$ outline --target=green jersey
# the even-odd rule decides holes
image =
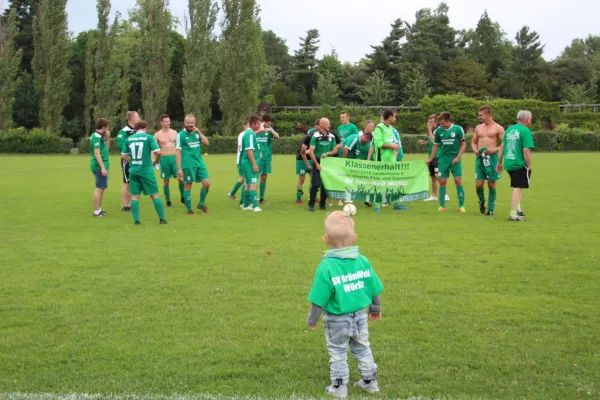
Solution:
[[[100,155],[106,169],[109,170],[109,153],[107,144],[102,134],[95,131],[90,137],[90,153],[91,157],[90,164],[90,169],[93,171],[98,171],[102,169],[96,159],[94,152],[95,149],[100,149]]]
[[[351,159],[367,160],[370,147],[370,142],[362,143],[360,139],[361,135],[359,134],[355,134],[347,137],[344,141],[344,147],[348,148],[348,158]]]
[[[118,149],[122,149],[124,143],[127,138],[135,133],[135,131],[132,126],[127,125],[119,131],[116,137],[116,144]]]
[[[399,145],[399,150],[396,159],[399,162],[403,160],[404,156],[401,140],[401,138],[398,130],[396,130],[393,126],[392,128],[392,132],[394,136],[395,142],[393,142]]]
[[[339,144],[338,140],[336,136],[330,132],[328,132],[325,135],[320,132],[315,132],[310,141],[310,147],[315,147],[314,153],[315,159],[321,159],[322,154],[330,152]]]
[[[393,132],[393,128],[383,123],[379,123],[376,127],[373,134],[374,159],[375,161],[392,162],[396,161],[395,150],[388,148],[381,147],[385,144],[394,144],[396,140]]]
[[[453,124],[448,130],[440,126],[435,131],[434,145],[435,144],[439,146],[439,150],[437,154],[439,159],[451,160],[457,157],[460,151],[461,145],[465,140],[465,136],[462,127]]]
[[[272,160],[272,142],[274,135],[270,132],[257,133],[255,135],[260,148],[261,156],[260,158],[263,160],[270,161]]]
[[[307,133],[307,135],[313,134],[316,130],[314,127],[312,128],[310,128]]]
[[[534,143],[531,130],[525,126],[520,124],[517,124],[507,129],[503,139],[504,145],[504,168],[508,171],[514,171],[526,166],[525,160],[523,154],[524,149],[534,149]]]
[[[189,132],[185,129],[178,133],[176,140],[176,149],[181,151],[181,169],[188,169],[202,166],[204,165],[202,156],[201,139],[200,134],[196,132]]]
[[[152,153],[160,150],[155,138],[153,136],[143,132],[138,132],[126,138],[121,151],[123,155],[128,155],[130,158],[130,173],[141,175],[145,175],[149,174],[154,176],[154,171],[152,159]]]
[[[428,156],[431,157],[431,155],[434,145],[434,143],[430,136],[428,134]],[[439,147],[437,152],[434,158],[438,158],[440,153],[441,148]]]
[[[338,128],[337,133],[339,137],[342,142],[349,136],[354,135],[358,135],[359,132],[357,127],[353,123],[349,123],[346,125],[340,125]]]
[[[260,150],[260,146],[258,145],[258,141],[255,133],[252,129],[248,128],[244,133],[242,138],[241,153],[241,162],[245,161],[250,162],[250,158],[248,156],[248,150],[253,150],[254,152],[255,162],[258,162],[260,157],[258,155]]]
[[[351,313],[363,309],[372,304],[372,298],[380,294],[383,289],[383,285],[366,257],[359,254],[358,247],[349,247],[345,249],[337,249],[326,252],[317,269],[308,300],[314,304],[323,308],[325,312],[336,315]]]

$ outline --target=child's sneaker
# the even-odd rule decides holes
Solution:
[[[379,392],[379,388],[378,385],[377,380],[372,380],[368,383],[367,383],[362,379],[359,381],[355,382],[353,386],[357,388],[361,389],[367,392],[372,393]]]
[[[340,398],[346,398],[348,395],[348,388],[347,384],[342,384],[337,387],[336,388],[333,384],[325,388],[326,393],[332,396]]]

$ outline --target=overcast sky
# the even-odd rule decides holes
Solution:
[[[426,7],[434,8],[439,4],[438,0],[407,1],[403,0],[259,0],[263,30],[272,30],[286,41],[291,50],[297,49],[300,36],[310,29],[317,28],[321,33],[321,55],[328,53],[335,47],[341,60],[355,62],[370,51],[370,45],[379,44],[389,33],[391,23],[398,17],[413,23],[415,13],[418,9]],[[523,25],[528,25],[540,34],[542,43],[546,45],[544,57],[549,60],[555,58],[575,38],[600,33],[600,25],[598,21],[598,0],[508,0],[481,1],[469,0],[447,0],[451,25],[457,29],[474,28],[486,8],[492,19],[498,21],[511,40]],[[69,27],[74,34],[95,27],[97,21],[95,8],[96,0],[68,0]],[[170,0],[171,11],[182,21],[189,0]],[[125,16],[136,0],[112,0],[113,11],[118,10]]]

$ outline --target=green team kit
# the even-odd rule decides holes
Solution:
[[[100,149],[100,155],[106,169],[107,171],[109,168],[109,151],[105,141],[101,134],[95,131],[90,138],[90,153],[91,157],[90,166],[91,171],[100,171],[101,168],[96,159],[94,152],[96,148]]]
[[[438,163],[438,177],[442,179],[448,179],[451,172],[454,177],[462,177],[462,163],[460,160],[457,164],[453,164],[453,160],[459,155],[462,142],[466,141],[463,128],[457,125],[452,125],[448,130],[440,126],[435,131],[434,144],[438,145],[439,149],[437,153]]]
[[[346,125],[340,125],[338,128],[337,133],[339,138],[342,143],[344,143],[345,139],[350,136],[353,135],[358,135],[359,133],[358,128],[353,123],[349,123]],[[338,155],[341,157],[342,156],[343,148],[340,150]]]
[[[242,142],[240,159],[242,175],[247,185],[258,184],[258,172],[254,172],[253,165],[248,154],[248,150],[253,150],[254,152],[255,161],[258,165],[259,160],[257,155],[260,154],[260,147],[259,147],[256,135],[249,127],[245,132],[242,138]]]
[[[200,134],[194,131],[189,132],[185,129],[178,133],[176,140],[176,149],[181,150],[181,168],[183,171],[183,177],[184,183],[203,182],[201,181],[209,179],[208,171],[202,157],[201,139]]]
[[[161,156],[159,163],[161,171],[161,177],[164,179],[177,178],[177,174],[178,170],[176,160],[176,155],[168,155],[166,156]]]
[[[262,175],[271,174],[272,170],[272,140],[274,139],[274,135],[269,131],[268,132],[256,133],[256,138],[259,145],[260,151],[260,161],[257,161],[259,168],[259,174]]]
[[[345,148],[348,148],[348,153],[347,158],[351,159],[368,160],[368,154],[371,144],[371,142],[362,143],[358,134],[354,134],[347,137],[343,142]]]

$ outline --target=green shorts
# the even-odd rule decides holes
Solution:
[[[303,175],[310,174],[310,173],[307,169],[305,162],[302,160],[296,160],[296,175],[305,176]],[[312,160],[307,161],[312,168],[313,164]]]
[[[258,162],[259,170],[259,174],[262,175],[271,174],[272,171],[271,160],[266,160],[262,159]]]
[[[253,169],[253,167],[250,161],[245,160],[241,162],[242,170],[242,175],[247,185],[253,185],[258,183],[258,179],[259,173],[255,173]]]
[[[476,174],[475,179],[478,181],[496,181],[501,179],[501,177],[498,173],[496,169],[498,162],[498,154],[491,154],[493,155],[482,157],[476,157],[475,164],[475,170]]]
[[[177,178],[177,172],[178,170],[176,160],[176,155],[170,155],[168,156],[161,156],[160,161],[161,178],[166,179]]]
[[[129,182],[129,191],[132,196],[149,195],[155,195],[159,193],[155,175],[154,175],[153,171],[145,174],[138,174],[130,171]]]
[[[183,168],[183,179],[184,183],[201,182],[209,179],[208,171],[204,163],[201,163],[200,165],[190,168]]]
[[[448,179],[451,172],[453,177],[462,177],[462,161],[457,164],[452,164],[452,159],[446,159],[438,158],[438,178],[443,179]]]

